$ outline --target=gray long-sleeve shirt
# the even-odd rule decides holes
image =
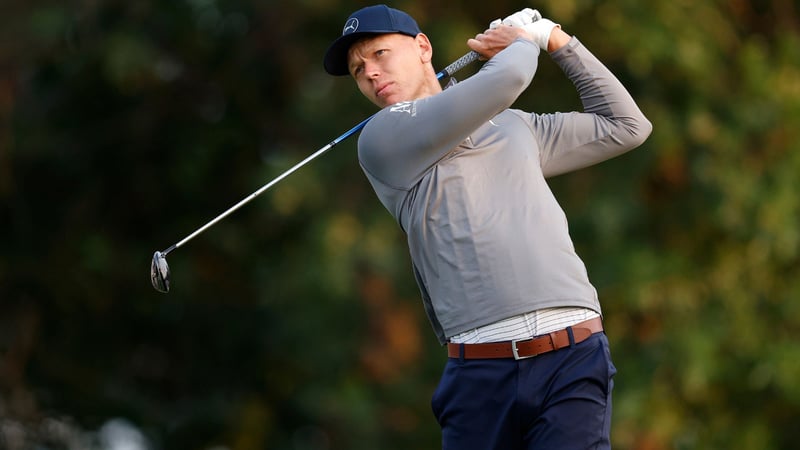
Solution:
[[[414,271],[428,316],[440,342],[455,334],[516,315],[544,308],[564,306],[584,307],[600,312],[598,297],[569,236],[566,218],[544,178],[586,167],[635,148],[645,140],[653,128],[620,82],[574,36],[566,46],[550,54],[577,88],[585,112],[534,114],[509,108],[530,83],[536,71],[539,47],[521,38],[491,59],[473,76],[436,95],[383,108],[366,126],[359,137],[358,152],[360,164],[378,197],[406,233]]]

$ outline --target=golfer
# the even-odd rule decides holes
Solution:
[[[485,449],[610,449],[611,391],[615,372],[603,327],[598,296],[569,237],[566,217],[546,183],[546,178],[593,165],[641,145],[653,128],[620,82],[579,40],[533,10],[520,11],[466,42],[487,61],[475,75],[443,90],[432,67],[432,44],[409,14],[380,4],[356,11],[345,22],[342,34],[327,50],[323,65],[330,75],[351,75],[362,93],[382,110],[364,127],[358,142],[358,161],[381,202],[406,234],[415,276],[427,315],[440,342],[447,347],[448,359],[432,401],[433,412],[442,429],[442,447],[450,450]],[[584,106],[582,112],[540,114],[509,108],[532,82],[542,50],[547,52],[575,86]]]

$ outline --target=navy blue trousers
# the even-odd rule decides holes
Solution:
[[[442,429],[442,450],[551,450],[610,449],[611,391],[616,370],[611,360],[607,338],[604,333],[597,333],[579,344],[519,361],[512,359],[473,359],[449,358],[432,400],[433,412]]]

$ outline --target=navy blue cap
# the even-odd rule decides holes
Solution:
[[[383,5],[376,5],[363,8],[351,14],[345,23],[341,36],[331,44],[324,57],[324,68],[330,75],[349,75],[347,56],[350,46],[357,40],[366,35],[400,33],[414,37],[421,32],[415,20],[405,12]]]

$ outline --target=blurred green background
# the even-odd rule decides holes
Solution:
[[[440,432],[428,406],[445,358],[424,317],[402,233],[375,197],[358,166],[352,137],[169,256],[173,286],[168,296],[153,290],[148,279],[152,252],[167,248],[375,111],[348,78],[330,78],[321,67],[322,55],[350,12],[369,3],[326,0],[3,1],[0,24],[0,449],[300,449],[436,449]],[[617,449],[790,449],[800,438],[800,202],[797,191],[800,168],[800,6],[794,0],[663,0],[405,1],[389,3],[413,14],[434,43],[438,69],[467,52],[465,41],[494,19],[533,6],[577,36],[623,80],[655,127],[642,148],[601,165],[553,179],[551,184],[568,215],[574,241],[599,292],[617,368],[612,441]],[[516,106],[539,113],[580,109],[574,89],[545,54],[537,76]],[[463,79],[479,68],[477,63],[456,76]]]

